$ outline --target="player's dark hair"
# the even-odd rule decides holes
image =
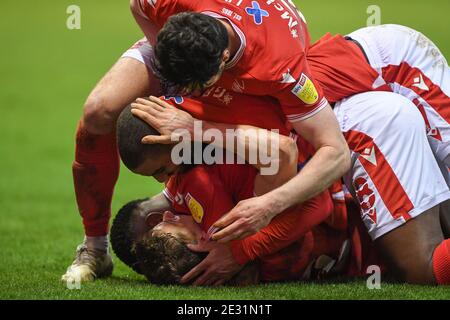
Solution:
[[[162,83],[165,90],[172,94],[178,92],[186,86],[191,85],[202,89],[208,81],[219,72],[224,50],[228,47],[229,40],[227,31],[224,25],[218,20],[207,15],[193,12],[184,12],[171,16],[158,34],[156,45],[154,49],[155,57],[153,61],[153,66]]]
[[[136,245],[136,254],[140,268],[147,279],[151,283],[159,285],[167,285],[178,284],[183,275],[199,263],[206,257],[206,253],[199,253],[191,251],[182,240],[168,233],[154,232],[151,237],[139,241]]]
[[[138,264],[135,249],[135,240],[133,236],[133,226],[132,224],[134,215],[139,214],[138,209],[139,204],[149,199],[147,198],[132,201],[123,206],[115,217],[111,227],[110,240],[113,251],[120,260],[136,272],[142,274]]]
[[[155,135],[160,136],[159,132],[137,117],[134,116],[131,112],[131,106],[127,106],[120,115],[117,122],[117,142],[120,156],[122,161],[128,169],[133,170],[139,167],[143,163],[144,159],[151,155],[155,156],[161,153],[168,152],[170,151],[170,145],[154,144],[148,145],[141,142],[142,138],[148,135]]]

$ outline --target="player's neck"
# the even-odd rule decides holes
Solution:
[[[238,51],[241,45],[241,40],[239,36],[229,22],[225,20],[220,19],[219,21],[226,27],[228,35],[229,41],[228,49],[230,52],[230,59],[231,61]]]

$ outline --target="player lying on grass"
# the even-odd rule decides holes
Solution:
[[[237,241],[231,246],[227,244],[211,243],[208,248],[209,254],[196,272],[203,273],[203,268],[212,266],[211,262],[220,256],[221,264],[214,264],[215,270],[208,270],[207,276],[219,274],[225,279],[230,278],[240,269],[240,264],[255,259],[259,256],[270,254],[280,246],[293,241],[301,234],[323,221],[330,215],[332,208],[330,195],[327,191],[302,205],[302,214],[298,214],[298,210],[291,210],[273,220],[266,232],[244,240]],[[157,132],[136,117],[132,116],[130,108],[126,108],[118,120],[118,126],[117,130],[120,154],[125,165],[135,173],[152,176],[161,182],[167,181],[169,177],[182,168],[173,164],[171,157],[172,145],[145,145],[141,143],[141,139],[148,134],[157,134]],[[246,192],[247,196],[260,195],[281,184],[296,174],[298,160],[296,143],[290,137],[273,134],[268,134],[269,144],[278,143],[280,152],[272,155],[274,161],[279,161],[279,172],[275,175],[252,175],[252,180],[257,180],[257,187],[253,190],[243,189],[239,192]],[[290,132],[284,128],[284,122],[273,112],[270,122],[272,127],[279,128],[286,136]],[[251,148],[260,144],[251,144],[248,139],[236,139],[236,149]],[[192,199],[193,209],[199,211],[193,215],[200,219],[201,211],[195,204],[195,199]],[[286,225],[296,224],[295,232],[287,232]],[[215,220],[204,219],[205,228],[209,228]],[[241,135],[252,128],[240,125]],[[195,284],[204,284],[204,277],[197,280]],[[163,211],[170,208],[166,206],[156,211]],[[253,110],[258,111],[258,104],[254,104]],[[263,167],[258,158],[257,168]],[[229,181],[230,185],[234,184],[238,182]],[[224,180],[232,177],[222,176]],[[270,139],[279,139],[279,143]],[[200,107],[193,102],[192,106]],[[248,150],[245,154],[253,153]],[[149,156],[150,154],[163,156]],[[199,197],[194,194],[190,196]],[[197,273],[190,276],[197,276]]]
[[[205,258],[206,254],[190,250],[189,246],[204,242],[207,232],[190,214],[175,214],[169,211],[148,213],[141,206],[152,201],[145,199],[132,201],[119,210],[111,229],[111,242],[113,250],[121,260],[140,274],[144,274],[150,283],[159,285],[180,284],[183,276],[197,265]],[[291,244],[270,255],[262,256],[246,263],[234,277],[227,281],[220,279],[210,285],[249,285],[264,282],[329,279],[333,277],[352,277],[362,275],[368,265],[380,265],[379,260],[370,243],[370,239],[362,234],[365,242],[361,242],[359,237],[354,237],[353,246],[346,237],[356,234],[360,235],[358,228],[338,230],[324,223],[307,232]],[[216,170],[205,170],[199,166],[189,171],[183,178],[196,179],[198,175],[206,179],[218,179],[215,173],[222,170],[226,172],[228,168],[221,168]],[[220,196],[224,196],[223,201],[233,203],[226,186],[221,185]],[[203,192],[200,202],[207,200],[212,194]],[[211,212],[209,207],[203,207],[205,219]],[[246,164],[238,171],[254,170]],[[186,189],[192,189],[189,183],[183,183]],[[245,180],[243,184],[249,183],[253,185],[253,181]],[[215,201],[223,200],[216,195]],[[217,187],[216,181],[210,181]]]
[[[153,56],[153,52],[145,40],[138,43],[126,53],[99,83],[89,96],[84,107],[84,112],[77,131],[77,145],[73,167],[74,178],[78,207],[84,223],[86,237],[84,243],[77,252],[77,257],[64,278],[81,274],[81,279],[86,280],[109,275],[112,269],[112,263],[107,250],[107,238],[111,199],[119,168],[114,131],[116,120],[122,109],[137,97],[160,94],[160,87],[149,62]],[[318,78],[323,87],[326,97],[333,102],[355,93],[375,88],[384,81],[399,93],[411,98],[410,91],[400,89],[395,83],[410,89],[423,100],[428,119],[435,119],[428,124],[430,136],[440,136],[444,145],[448,140],[442,132],[447,132],[448,115],[429,99],[433,97],[448,97],[448,66],[436,46],[416,32],[403,33],[391,32],[384,42],[385,36],[379,37],[382,46],[370,45],[371,48],[384,48],[379,51],[374,50],[375,61],[383,61],[383,65],[371,67],[356,44],[339,36],[324,42],[322,46],[317,45],[308,50],[306,63],[313,72],[309,79]],[[280,81],[282,85],[296,85],[300,78],[292,69],[293,65],[275,72],[275,82]],[[226,105],[234,93],[213,85],[201,99],[209,98]],[[141,10],[146,4],[133,1],[133,11],[142,29],[151,28],[151,17]],[[278,197],[266,197],[264,202],[258,198],[261,210],[265,215],[269,209],[277,207],[282,199]],[[242,212],[239,205],[229,221],[221,221],[222,226],[236,220]],[[280,189],[279,194],[289,194],[302,189],[286,186],[284,190]],[[170,5],[171,1],[164,1],[157,4],[168,4],[163,15],[155,17],[166,17],[167,10],[179,8]],[[396,68],[408,61],[408,65],[415,67],[407,73],[403,72],[404,68]],[[241,224],[239,230],[243,232],[251,230],[254,226]],[[388,195],[390,191],[380,187],[377,192]],[[392,66],[388,72],[379,73],[380,68]],[[154,26],[152,39],[156,39],[156,33],[159,28]],[[375,28],[370,34],[374,38],[379,31]],[[267,38],[283,41],[278,35]],[[294,196],[284,200],[301,201]],[[243,44],[238,53],[248,50]],[[239,91],[242,83],[236,83],[235,89]],[[236,31],[242,31],[234,22],[233,26]],[[226,235],[229,230],[225,230],[217,238]],[[273,64],[268,62],[260,64],[265,67]],[[233,37],[231,42],[236,43],[239,39]],[[405,35],[400,39],[395,38],[398,34]],[[393,44],[392,48],[385,48],[386,44]],[[439,67],[426,70],[429,65]],[[270,200],[277,201],[273,207]],[[439,88],[445,95],[439,95]],[[437,127],[440,135],[435,134]],[[441,117],[432,117],[437,113]],[[318,83],[315,88],[320,91]],[[261,47],[277,47],[264,45]],[[389,53],[383,57],[383,52]]]

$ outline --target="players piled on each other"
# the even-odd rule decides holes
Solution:
[[[167,182],[163,193],[151,199],[133,201],[122,208],[113,223],[111,238],[113,248],[120,259],[139,273],[144,273],[151,282],[160,284],[191,283],[198,284],[206,274],[195,279],[185,274],[202,261],[206,254],[189,250],[186,244],[203,242],[206,247],[216,244],[207,241],[212,224],[239,201],[267,192],[281,182],[295,175],[297,168],[297,157],[288,156],[297,153],[297,146],[291,138],[286,136],[267,136],[269,144],[271,139],[280,139],[280,170],[277,175],[264,176],[260,174],[261,164],[251,166],[247,164],[173,165],[170,158],[172,146],[162,145],[141,145],[141,138],[148,135],[159,136],[156,131],[130,113],[130,108],[126,108],[119,117],[117,134],[120,154],[126,166],[136,173],[154,177],[158,180]],[[215,266],[221,275],[202,284],[208,285],[233,284],[251,284],[258,280],[267,281],[296,280],[302,276],[306,279],[323,267],[328,273],[334,265],[333,271],[358,273],[356,264],[347,264],[351,253],[346,239],[347,217],[345,206],[333,206],[329,194],[325,193],[315,202],[297,207],[276,217],[269,225],[254,236],[231,242],[230,250],[225,251],[226,263]],[[320,215],[327,218],[325,223],[309,228],[305,225],[304,215]],[[238,137],[236,143],[243,143],[247,150],[252,145]],[[177,216],[167,211],[162,215],[165,210],[177,211]],[[232,274],[226,268],[233,268]],[[246,130],[252,127],[242,126]]]
[[[118,257],[137,272],[145,275],[150,282],[156,284],[199,283],[201,278],[207,278],[207,274],[200,274],[197,280],[189,276],[202,262],[206,254],[197,248],[201,242],[206,250],[211,243],[207,241],[211,225],[239,201],[268,190],[272,182],[277,183],[279,179],[273,176],[262,178],[257,170],[259,166],[217,164],[213,165],[177,166],[171,165],[169,155],[171,147],[158,145],[143,147],[140,142],[142,137],[158,133],[133,116],[127,107],[118,120],[118,139],[120,154],[125,163],[133,172],[145,175],[152,175],[159,180],[167,180],[166,187],[163,193],[151,199],[133,201],[120,210],[113,224],[111,242]],[[208,279],[203,285],[215,285],[226,284],[242,285],[274,281],[321,279],[334,276],[349,277],[364,275],[368,265],[383,266],[383,261],[378,255],[359,218],[356,205],[348,212],[338,204],[335,209],[329,204],[329,217],[322,223],[307,230],[300,231],[301,216],[315,212],[306,207],[298,207],[275,218],[265,229],[242,241],[233,241],[225,264],[215,265],[220,276]],[[295,172],[295,163],[284,159],[281,164],[285,172],[279,172],[281,176],[290,176],[286,172]],[[426,274],[431,271],[415,260],[410,260],[410,267]],[[160,169],[163,163],[172,168],[170,178],[161,174]],[[289,143],[282,143],[282,153],[289,153]],[[234,259],[234,271],[231,275],[226,269]],[[330,203],[330,198],[322,197],[322,201]],[[407,236],[414,237],[414,233],[411,229]],[[280,137],[283,142],[291,138]],[[405,279],[392,274],[398,280]]]
[[[328,37],[310,48],[306,25],[303,18],[293,6],[280,5],[291,14],[292,24],[281,18],[275,5],[262,4],[258,9],[249,1],[241,1],[240,5],[218,1],[160,1],[156,3],[136,0],[132,7],[137,20],[150,42],[156,43],[156,33],[171,15],[184,11],[196,11],[204,14],[186,13],[173,16],[160,33],[155,48],[156,57],[155,70],[164,81],[165,86],[186,93],[203,94],[199,99],[225,105],[235,96],[235,91],[251,94],[272,96],[296,131],[310,142],[318,152],[298,175],[282,186],[263,196],[242,202],[215,226],[226,227],[213,238],[227,240],[248,235],[266,225],[275,215],[323,190],[336,178],[341,176],[348,167],[348,150],[338,129],[338,122],[351,149],[352,163],[346,178],[347,185],[361,204],[361,215],[372,237],[389,259],[394,268],[405,272],[406,279],[413,282],[434,282],[432,278],[424,278],[407,266],[408,257],[415,256],[414,245],[405,246],[396,241],[415,228],[419,232],[411,241],[424,237],[427,241],[417,259],[431,268],[429,261],[434,260],[434,273],[438,273],[436,265],[449,265],[449,246],[442,238],[430,236],[438,229],[439,218],[436,205],[448,199],[448,189],[444,188],[441,177],[436,172],[437,165],[430,157],[419,131],[428,127],[432,146],[441,164],[447,159],[446,148],[447,116],[443,110],[448,100],[448,65],[433,44],[418,33],[395,26],[362,30],[352,35],[353,41],[339,37]],[[81,273],[84,279],[109,274],[110,262],[107,254],[98,254],[107,248],[107,232],[112,192],[118,173],[118,160],[113,132],[115,121],[123,107],[139,96],[158,93],[159,86],[149,62],[153,54],[150,46],[143,41],[126,55],[135,59],[123,58],[99,84],[88,100],[78,133],[74,177],[78,202],[86,230],[86,246],[66,275]],[[167,140],[173,130],[180,127],[189,128],[193,119],[170,108],[161,107],[158,103],[143,103],[137,107],[152,114],[161,124],[155,127],[165,135],[157,141]],[[335,105],[336,120],[322,94],[321,85],[326,96],[332,103],[356,93],[376,89],[391,89],[408,97],[418,105],[426,121],[417,122],[417,110],[398,97],[373,94],[356,96]],[[436,279],[441,284],[449,279],[447,266]],[[192,43],[178,37],[181,28],[190,33]],[[392,41],[379,42],[377,35],[387,31]],[[406,129],[415,130],[411,140],[404,133]],[[414,164],[404,158],[414,154]],[[394,43],[403,43],[400,51],[394,47]],[[273,45],[267,46],[265,39],[274,40]],[[243,219],[256,223],[238,224]],[[294,51],[278,50],[280,46]],[[226,126],[211,124],[225,130]],[[430,181],[433,175],[438,181]]]

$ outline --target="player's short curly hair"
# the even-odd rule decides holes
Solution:
[[[110,240],[113,251],[120,260],[136,272],[142,275],[142,273],[138,264],[135,249],[135,240],[133,237],[133,230],[132,219],[134,215],[138,213],[137,209],[140,203],[148,200],[148,198],[144,199],[140,199],[132,201],[123,206],[118,212],[111,226]]]
[[[204,88],[207,82],[215,75],[219,72],[224,50],[228,47],[229,40],[227,31],[225,27],[219,20],[204,14],[192,12],[183,12],[170,17],[164,26],[159,32],[154,50],[155,56],[153,60],[153,68],[163,84],[164,90],[170,94],[175,94],[180,92],[180,90],[188,86],[194,86],[200,89]]]
[[[183,275],[199,263],[206,257],[205,253],[192,252],[182,240],[170,234],[154,231],[151,237],[139,241],[136,245],[136,255],[140,269],[150,283],[161,285],[169,285],[178,284]]]

